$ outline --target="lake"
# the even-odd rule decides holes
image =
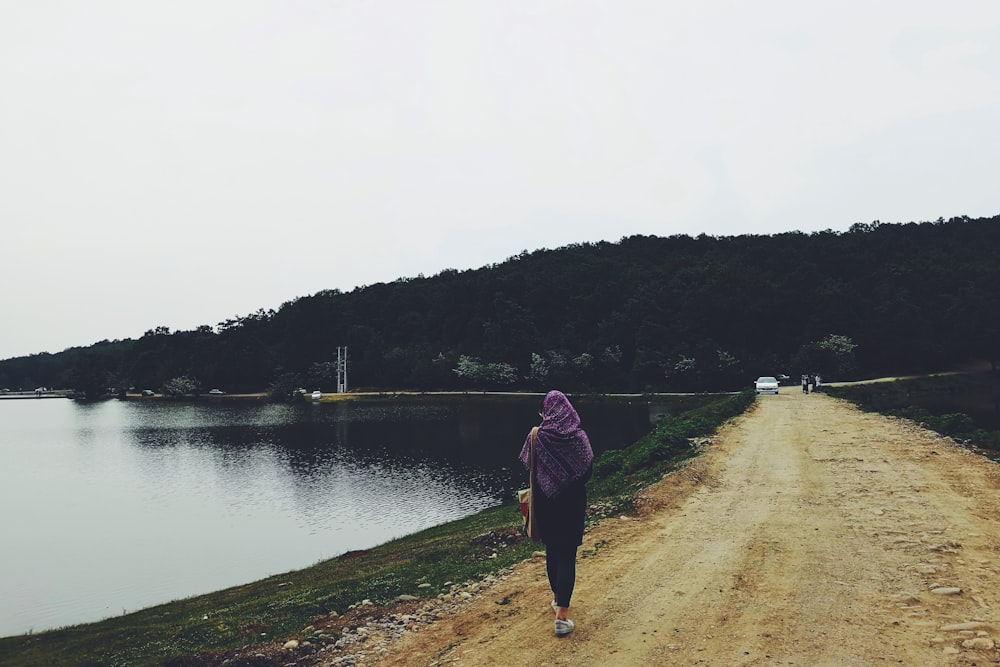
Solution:
[[[288,405],[233,401],[183,403],[155,400],[80,403],[63,399],[0,400],[0,505],[3,509],[4,546],[0,554],[0,637],[94,621],[172,600],[237,585],[314,564],[352,550],[362,549],[506,502],[527,479],[516,458],[528,429],[538,422],[539,397],[456,397],[341,401]],[[578,401],[577,407],[597,452],[627,445],[644,435],[671,407],[638,401]]]

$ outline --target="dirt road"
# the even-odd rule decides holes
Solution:
[[[578,628],[567,638],[555,638],[542,557],[522,565],[504,582],[467,606],[465,613],[406,636],[379,665],[410,666],[504,666],[784,665],[846,667],[876,665],[983,665],[999,663],[1000,607],[1000,467],[908,423],[864,413],[841,401],[791,388],[781,395],[761,397],[753,410],[724,428],[702,457],[647,492],[638,516],[608,520],[590,530],[580,553],[577,588],[570,614]]]

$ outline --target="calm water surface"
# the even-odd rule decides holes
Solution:
[[[0,637],[97,620],[171,600],[237,585],[301,567],[467,515],[508,500],[523,480],[516,458],[526,432],[537,420],[538,398],[515,401],[461,400],[390,402],[341,402],[292,406],[230,403],[176,404],[163,401],[80,403],[61,399],[0,401],[0,502],[5,532],[0,560]],[[623,446],[642,436],[665,407],[603,404],[578,408],[597,451]]]

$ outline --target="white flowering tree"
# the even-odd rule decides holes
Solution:
[[[854,352],[857,346],[849,336],[836,334],[829,334],[820,340],[808,343],[802,346],[796,356],[796,364],[800,372],[819,373],[826,377],[836,377],[841,378],[850,375],[856,368],[855,356]]]
[[[485,362],[475,357],[461,355],[457,365],[453,372],[460,377],[474,384],[510,385],[517,381],[516,369],[511,365],[503,362]]]
[[[200,392],[200,384],[198,380],[185,376],[179,376],[165,382],[161,390],[164,395],[178,397],[188,395],[198,395]]]

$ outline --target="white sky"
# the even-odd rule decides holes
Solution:
[[[317,292],[499,262],[522,251],[633,235],[777,233],[786,231],[845,230],[854,222],[902,222],[1000,214],[1000,3],[995,0],[688,1],[492,0],[0,0],[0,359],[141,334],[158,325],[189,330]]]

